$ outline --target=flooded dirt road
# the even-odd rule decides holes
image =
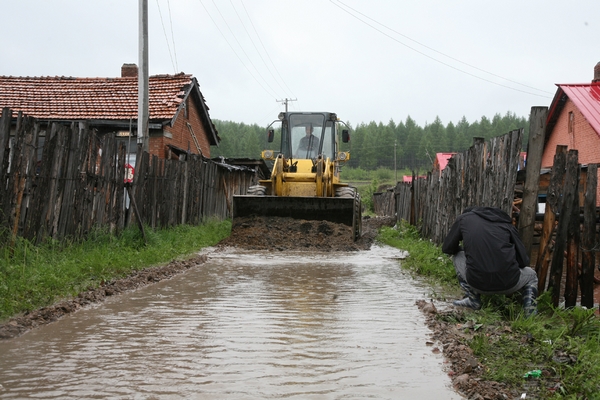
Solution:
[[[0,398],[74,399],[95,398],[140,399],[420,399],[460,399],[443,369],[443,358],[426,345],[430,333],[414,300],[426,298],[427,289],[401,271],[398,260],[402,253],[394,248],[373,246],[369,251],[341,253],[272,252],[225,249],[209,253],[208,261],[168,280],[120,295],[14,338],[0,342]]]

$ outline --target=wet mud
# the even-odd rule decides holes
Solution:
[[[312,221],[298,221],[285,219],[251,218],[241,221],[233,228],[231,236],[215,247],[221,251],[231,247],[250,250],[266,250],[270,252],[304,251],[347,252],[365,251],[371,248],[378,229],[383,225],[394,226],[394,218],[377,218],[364,219],[362,239],[356,242],[352,240],[350,228],[343,225]],[[424,338],[434,354],[442,353],[446,359],[447,373],[455,390],[471,399],[499,399],[514,398],[516,394],[497,382],[488,382],[481,380],[481,366],[468,346],[463,344],[468,331],[463,327],[447,322],[448,313],[453,313],[453,321],[460,320],[460,310],[450,307],[442,312],[432,303],[419,299],[416,304],[426,317],[427,325],[431,330],[432,334],[430,338]],[[125,278],[109,282],[104,282],[99,288],[81,293],[75,298],[62,301],[54,305],[13,318],[0,326],[0,339],[9,339],[17,337],[30,330],[58,320],[78,310],[104,302],[113,296],[127,292],[134,291],[148,285],[167,280],[207,261],[207,256],[203,254],[184,261],[175,261],[168,264],[139,271]],[[337,299],[335,293],[331,299]]]
[[[433,301],[419,300],[415,303],[426,317],[427,325],[433,333],[431,344],[434,353],[442,353],[449,366],[447,372],[452,381],[453,387],[467,398],[475,400],[482,400],[486,399],[495,400],[515,399],[521,396],[520,392],[504,384],[493,381],[487,381],[482,379],[484,368],[469,346],[465,344],[473,335],[476,328],[472,321],[467,320],[462,309],[451,306],[438,304],[440,310]],[[493,337],[505,334],[508,327],[502,327],[498,330],[494,328],[487,333],[488,337]]]
[[[430,347],[431,333],[415,303],[430,290],[427,284],[413,278],[398,266],[406,253],[390,247],[374,245],[369,251],[347,252],[291,250],[267,252],[228,247],[207,249],[204,261],[168,279],[114,296],[20,336],[0,343],[0,398],[51,398],[72,399],[91,398],[252,399],[275,398],[301,399],[314,398],[370,398],[377,399],[420,398],[460,399],[444,369],[444,357]]]
[[[339,251],[351,251],[368,250],[371,246],[379,228],[383,226],[392,226],[396,223],[393,217],[382,217],[364,218],[363,227],[361,238],[354,242],[351,227],[346,225],[327,221],[316,221],[274,217],[256,216],[237,218],[233,223],[231,235],[220,243],[220,246],[226,246],[257,250],[279,251],[296,250]]]
[[[385,225],[393,226],[396,219],[389,217],[381,217],[365,218],[363,224],[363,234],[360,240],[353,241],[350,227],[325,221],[316,221],[296,220],[287,218],[249,217],[237,220],[230,236],[217,245],[218,248],[233,247],[255,250],[284,251],[295,250],[343,251],[368,250],[371,246],[379,228]],[[0,339],[9,339],[20,335],[31,329],[49,323],[89,305],[103,301],[108,297],[116,295],[170,278],[198,264],[206,261],[206,255],[201,255],[185,260],[179,260],[160,266],[137,271],[124,278],[101,283],[100,287],[80,293],[76,298],[63,300],[57,303],[13,318],[0,325]]]
[[[32,329],[55,321],[84,307],[103,302],[107,298],[140,288],[172,277],[185,271],[194,266],[206,261],[206,255],[198,255],[187,260],[181,261],[174,261],[166,265],[149,268],[135,272],[124,278],[102,283],[100,287],[79,293],[77,297],[61,301],[49,306],[21,315],[15,316],[0,326],[0,339],[8,339],[16,337]]]

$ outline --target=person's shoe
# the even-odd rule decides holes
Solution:
[[[533,315],[537,314],[537,297],[538,291],[536,285],[528,285],[523,289],[522,302],[525,319]]]
[[[457,300],[452,303],[456,306],[470,308],[474,310],[479,310],[482,306],[479,295],[474,295],[471,297],[467,296],[461,300]]]

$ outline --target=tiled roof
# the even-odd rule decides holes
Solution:
[[[49,77],[24,77],[0,76],[0,108],[8,107],[15,111],[21,111],[25,114],[40,119],[51,119],[68,120],[77,119],[120,120],[137,119],[138,77],[97,78]],[[191,75],[181,73],[176,75],[158,75],[149,77],[149,120],[172,120],[187,91],[193,83]]]

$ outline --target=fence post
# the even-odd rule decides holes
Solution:
[[[565,308],[571,308],[576,306],[579,275],[578,267],[579,263],[580,231],[580,210],[579,187],[581,166],[577,164],[573,171],[575,174],[574,179],[576,180],[574,194],[571,207],[571,213],[568,215],[569,221],[567,232],[567,265],[565,285]]]
[[[597,237],[596,228],[596,220],[597,216],[596,211],[597,169],[598,171],[598,164],[589,164],[587,170],[586,189],[584,203],[584,217],[582,237],[582,268],[580,285],[581,287],[581,305],[590,308],[594,308],[594,272],[596,261],[596,254],[595,249]]]
[[[570,218],[572,213],[572,209],[574,202],[574,197],[577,196],[578,174],[578,154],[577,150],[569,150],[567,156],[567,164],[565,180],[563,188],[563,197],[556,236],[555,245],[552,256],[551,269],[549,287],[552,292],[552,302],[556,308],[559,304],[560,293],[563,270],[564,254],[567,241]]]
[[[2,116],[0,119],[0,175],[2,184],[0,184],[0,194],[4,194],[5,188],[5,181],[6,171],[4,166],[5,162],[5,152],[8,146],[10,135],[10,129],[12,118],[12,111],[8,108],[2,108]],[[8,199],[8,196],[0,196],[0,198]],[[0,209],[1,212],[5,210]],[[0,202],[0,208],[2,205]]]
[[[566,159],[567,146],[557,146],[552,168],[550,182],[547,192],[547,198],[542,230],[535,269],[538,275],[538,290],[541,294],[545,289],[551,255],[550,253],[552,248],[551,243],[553,234],[555,229],[556,214],[560,207],[560,195],[563,184]]]
[[[526,172],[526,176],[523,195],[523,201],[521,206],[518,224],[519,233],[528,254],[531,254],[534,231],[536,207],[539,185],[539,178],[546,126],[546,122],[548,111],[548,107],[531,107],[529,139],[527,150]]]

